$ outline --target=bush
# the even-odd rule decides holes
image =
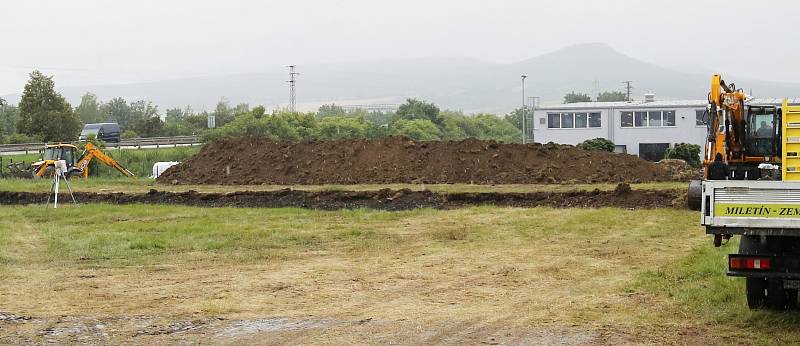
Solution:
[[[613,152],[616,145],[611,141],[607,139],[603,138],[593,138],[595,139],[590,139],[578,144],[578,148],[579,147],[585,150],[595,150]]]
[[[138,138],[138,134],[134,131],[130,130],[126,130],[121,134],[121,138],[124,139]]]
[[[417,140],[440,140],[442,137],[442,132],[432,121],[425,119],[414,119],[412,120],[400,119],[393,122],[390,126],[393,135],[404,136]]]
[[[341,116],[329,116],[321,119],[318,123],[316,137],[322,139],[342,139],[340,138],[352,139],[365,138],[367,133],[368,125],[363,119],[343,117]]]
[[[686,161],[690,165],[694,167],[698,167],[701,165],[700,156],[701,148],[699,145],[686,143],[679,143],[668,149],[665,153],[665,158],[672,159],[680,159]]]
[[[15,133],[10,135],[5,138],[8,144],[14,144],[35,143],[39,143],[43,141],[41,137],[36,136],[32,136],[19,133]]]

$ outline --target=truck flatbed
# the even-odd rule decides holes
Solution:
[[[723,181],[703,181],[702,186],[701,224],[706,226],[707,234],[749,235],[800,236],[800,182],[725,180]]]

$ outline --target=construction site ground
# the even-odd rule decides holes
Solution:
[[[798,313],[749,312],[745,306],[742,280],[724,277],[725,255],[736,248],[735,242],[716,250],[697,222],[697,213],[673,207],[654,209],[624,208],[526,208],[483,206],[441,210],[428,208],[392,212],[368,209],[314,210],[303,208],[206,208],[171,205],[116,205],[99,203],[48,209],[38,205],[0,207],[0,314],[0,343],[175,343],[432,344],[563,344],[678,343],[687,344],[788,343],[800,340]],[[8,181],[0,190],[37,182]],[[598,186],[607,192],[616,186]]]
[[[492,185],[470,184],[413,184],[409,183],[387,184],[340,184],[306,185],[299,184],[289,185],[183,185],[163,184],[147,178],[132,179],[123,177],[115,178],[91,178],[86,180],[79,178],[70,179],[70,185],[74,191],[102,193],[146,193],[152,189],[169,192],[180,192],[195,191],[201,193],[227,193],[245,191],[275,191],[285,189],[308,191],[376,191],[387,188],[394,190],[408,189],[416,191],[426,190],[443,193],[460,192],[473,193],[490,192],[501,193],[554,192],[579,191],[591,191],[595,189],[603,191],[610,191],[615,189],[619,183],[598,183],[592,184],[582,183],[544,184],[496,184]],[[46,179],[0,179],[0,191],[19,192],[48,192],[51,186],[51,181]],[[685,190],[688,182],[676,181],[668,182],[634,183],[629,184],[633,190],[659,190],[678,189]],[[61,184],[62,188],[66,190],[66,186]]]

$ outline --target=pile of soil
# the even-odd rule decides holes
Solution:
[[[693,167],[684,160],[678,159],[664,159],[656,163],[661,167],[671,172],[674,180],[685,181],[696,179],[702,179],[703,173],[703,169]]]
[[[554,144],[509,144],[471,139],[460,141],[415,141],[401,136],[374,140],[301,141],[279,141],[262,138],[224,139],[205,145],[198,154],[182,163],[169,169],[159,177],[158,182],[172,184],[279,185],[302,184],[340,184],[437,183],[506,184],[556,183],[648,182],[673,180],[673,173],[665,168],[631,155],[597,151],[587,151],[573,146]]]
[[[385,210],[408,210],[418,208],[446,209],[480,205],[488,205],[522,207],[534,207],[538,206],[595,208],[600,207],[617,207],[643,209],[651,209],[668,207],[681,208],[685,206],[685,193],[681,190],[631,190],[627,184],[621,184],[615,191],[581,191],[559,192],[509,193],[438,193],[427,190],[421,191],[384,189],[376,191],[306,191],[286,189],[275,191],[247,191],[228,193],[168,192],[152,190],[148,193],[131,194],[121,193],[92,193],[80,192],[73,194],[79,203],[148,204],[172,204],[207,207],[262,207],[269,208],[292,207],[326,210],[365,208]],[[0,205],[14,205],[43,204],[47,199],[48,193],[14,192],[0,192]],[[61,196],[61,204],[68,204],[72,201],[66,196]]]

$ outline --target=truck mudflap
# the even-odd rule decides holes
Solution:
[[[740,180],[736,181],[703,181],[702,186],[701,223],[707,227],[707,233],[714,234],[749,235],[769,235],[800,236],[800,183],[796,182],[766,181],[753,181]]]

